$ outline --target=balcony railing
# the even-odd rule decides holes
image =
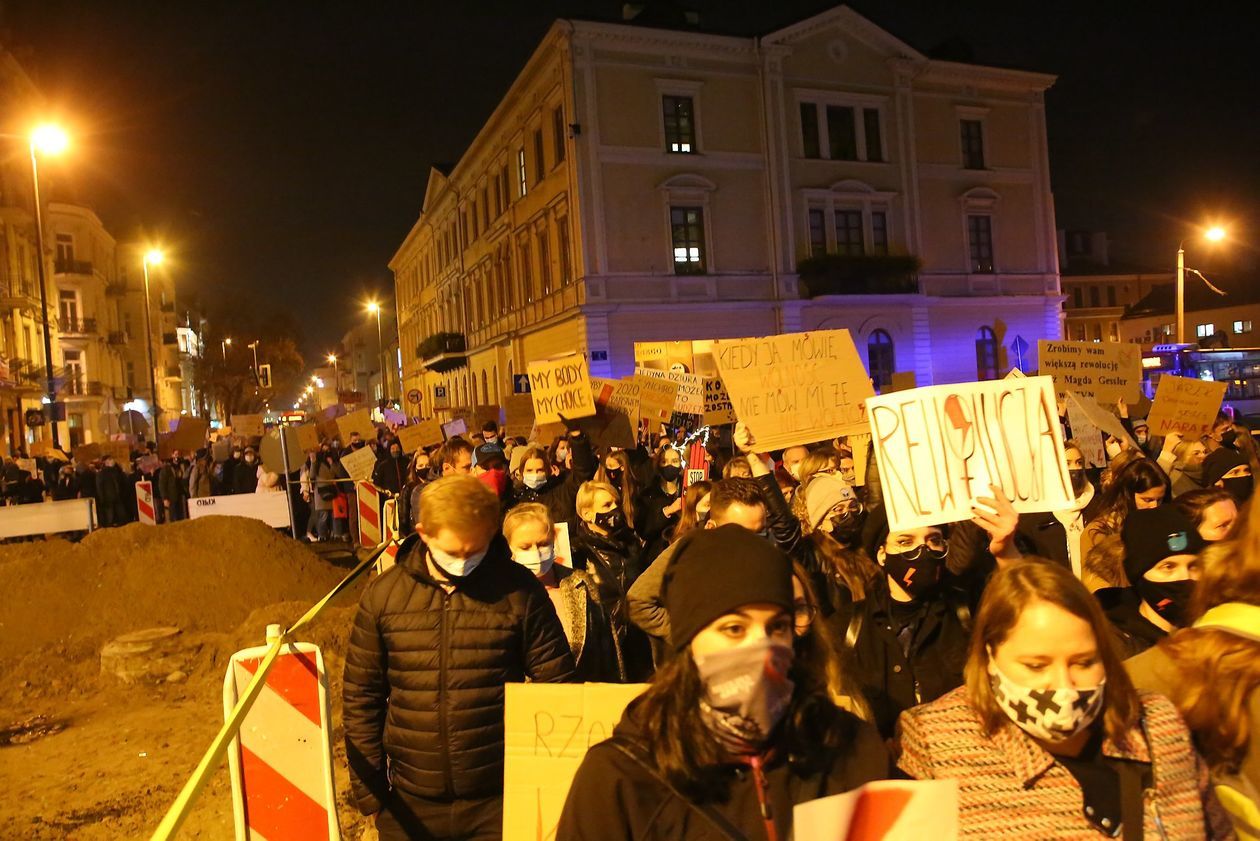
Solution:
[[[89,275],[93,274],[93,265],[91,261],[79,260],[58,259],[54,263],[54,271],[58,274],[78,274]]]
[[[799,261],[798,266],[802,298],[810,298],[832,295],[915,294],[919,291],[918,271],[920,267],[919,258],[912,256],[845,255],[825,254]]]
[[[106,283],[105,290],[107,296],[121,297],[125,295],[127,291],[127,282],[121,279],[112,281]]]
[[[105,388],[104,384],[98,381],[85,380],[81,378],[70,378],[65,381],[65,394],[68,396],[102,396],[105,392]]]
[[[128,334],[124,331],[111,331],[108,335],[107,341],[110,346],[125,346],[128,342]]]
[[[63,335],[84,335],[97,333],[97,326],[96,319],[92,318],[78,319],[66,319],[64,318],[60,320],[60,330]]]
[[[444,372],[463,366],[466,362],[466,341],[463,333],[443,332],[434,334],[421,341],[417,347],[417,355],[426,369],[438,372]]]

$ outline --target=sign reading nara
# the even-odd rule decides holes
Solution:
[[[755,338],[713,341],[712,348],[722,380],[732,399],[735,415],[748,426],[762,452],[831,439],[838,436],[868,431],[863,403],[875,394],[848,330],[838,329]]]
[[[1139,386],[1142,380],[1141,349],[1137,344],[1109,342],[1053,341],[1044,339],[1039,341],[1039,373],[1053,376],[1057,392],[1061,394],[1072,391],[1084,398],[1091,398],[1103,404],[1113,404],[1120,398],[1132,405],[1139,399]]]
[[[1188,440],[1208,434],[1211,430],[1225,394],[1226,383],[1180,377],[1164,374],[1159,379],[1152,409],[1147,419],[1151,435],[1165,436],[1172,432],[1182,433]]]
[[[891,531],[898,531],[970,519],[972,501],[993,495],[990,485],[1000,487],[1018,513],[1049,511],[1067,508],[1073,498],[1051,377],[1039,376],[1019,379],[925,387],[867,399],[872,439]]]

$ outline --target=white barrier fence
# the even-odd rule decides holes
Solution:
[[[80,531],[92,531],[97,525],[94,498],[84,498],[0,507],[0,538],[18,537]]]
[[[213,515],[237,516],[260,520],[275,528],[289,528],[291,524],[287,493],[253,493],[246,494],[214,496],[188,499],[190,520]]]

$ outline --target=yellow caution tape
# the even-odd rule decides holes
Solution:
[[[376,561],[396,540],[392,540],[378,546],[371,556],[361,562],[340,582],[272,643],[262,662],[229,716],[151,837],[152,841],[166,841],[174,836],[185,819],[192,804],[204,788],[211,775],[223,759],[229,744],[236,735],[243,721],[266,682],[266,678],[282,647],[296,631],[313,620],[325,608],[327,604]]]

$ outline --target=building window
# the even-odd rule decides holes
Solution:
[[[878,109],[862,108],[866,152],[865,159],[871,162],[883,162],[881,127],[880,122],[880,113]]]
[[[818,107],[815,103],[801,103],[800,106],[804,158],[821,159],[819,134]]]
[[[1090,307],[1098,307],[1101,305],[1100,292],[1099,287],[1095,285],[1089,286]]]
[[[1214,323],[1205,323],[1196,325],[1196,336],[1200,338],[1210,338],[1216,333]]]
[[[566,156],[566,129],[564,117],[564,113],[562,107],[557,107],[552,113],[552,118],[553,138],[555,149],[555,160],[557,164],[564,161]]]
[[[1102,328],[1100,323],[1094,323],[1092,326],[1092,338],[1094,342],[1102,342]]]
[[[893,341],[889,333],[882,329],[875,329],[868,339],[868,371],[877,389],[881,389],[891,384],[892,376],[895,366]]]
[[[1106,292],[1107,304],[1109,307],[1113,307],[1117,306],[1117,296],[1115,287],[1110,285],[1106,287]]]
[[[809,253],[811,257],[825,255],[827,246],[826,237],[826,215],[824,209],[809,209],[808,214],[808,224],[810,249]]]
[[[836,253],[841,255],[852,256],[860,256],[864,254],[864,243],[862,217],[861,211],[853,210],[836,210],[835,215]]]
[[[531,249],[527,239],[523,239],[519,246],[519,282],[520,288],[523,292],[523,298],[526,303],[532,302],[535,298],[532,276]]]
[[[1249,321],[1233,321],[1233,332],[1236,334],[1248,333],[1252,331],[1252,322],[1248,320]]]
[[[528,186],[527,181],[526,155],[525,149],[522,147],[517,150],[517,169],[518,191],[518,197],[524,197],[527,193]]]
[[[56,254],[55,259],[58,264],[74,262],[75,256],[73,235],[68,233],[56,233]]]
[[[483,231],[488,229],[490,220],[489,212],[489,192],[487,187],[483,187],[481,191],[480,209],[482,214],[481,227]]]
[[[135,385],[135,367],[134,362],[128,360],[125,364],[125,383],[130,397],[134,391]]]
[[[552,280],[548,238],[545,228],[538,232],[537,241],[542,296],[546,296],[552,292]]]
[[[978,329],[975,342],[977,369],[977,379],[981,381],[998,379],[998,347],[996,335],[992,328],[985,326]]]
[[[502,198],[502,205],[499,211],[501,215],[510,205],[510,191],[509,170],[507,164],[504,164],[500,171],[500,190]]]
[[[77,294],[72,290],[59,290],[59,312],[63,332],[75,332],[75,328],[79,319],[79,304]]]
[[[826,109],[827,127],[829,138],[829,155],[832,160],[857,160],[857,142],[854,109],[850,107],[828,105]]]
[[[884,256],[888,255],[888,240],[887,219],[886,212],[876,211],[871,213],[871,230],[872,234],[871,245],[871,253],[875,255]]]
[[[983,127],[982,120],[962,119],[960,126],[963,167],[969,169],[984,169]]]
[[[662,100],[664,129],[667,152],[690,154],[696,152],[696,142],[693,98],[688,96],[663,95]]]
[[[545,172],[545,159],[543,135],[542,128],[534,130],[533,138],[535,165],[535,176],[534,180],[535,184],[539,183],[543,179]]]
[[[1111,342],[1119,342],[1120,340],[1119,336],[1118,323],[1119,322],[1113,321],[1109,323],[1109,337]]]
[[[994,262],[991,217],[987,215],[968,215],[968,231],[971,271],[975,273],[994,273]]]
[[[560,280],[562,286],[568,286],[572,279],[570,252],[569,229],[566,215],[557,218],[557,244],[560,267]]]
[[[670,212],[674,270],[676,274],[703,274],[706,270],[706,253],[704,237],[703,210],[697,207],[671,207]]]

